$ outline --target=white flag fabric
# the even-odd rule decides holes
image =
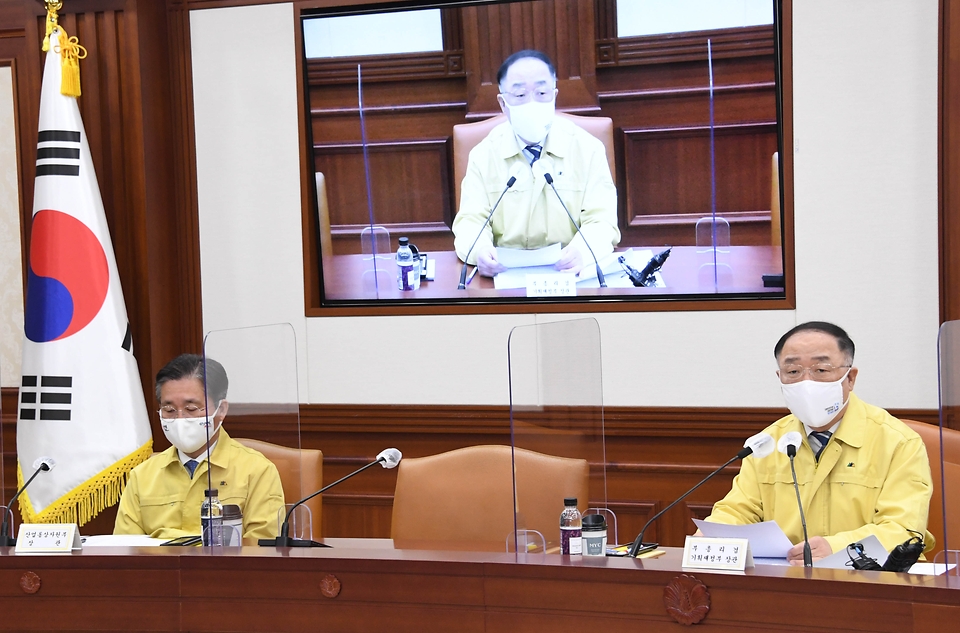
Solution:
[[[19,500],[24,523],[84,523],[118,501],[130,469],[152,455],[152,438],[112,245],[87,140],[76,99],[61,94],[60,38],[66,37],[59,27],[50,35],[50,49],[46,56],[41,93],[34,205],[29,251],[17,439],[19,486],[34,473],[36,459],[51,456],[57,467],[39,474]]]

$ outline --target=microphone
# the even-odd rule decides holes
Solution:
[[[622,255],[618,257],[618,261],[625,272],[628,276],[635,287],[640,287],[645,286],[644,279],[640,272],[627,263],[625,256]]]
[[[402,458],[401,452],[395,448],[388,448],[380,452],[376,459],[372,462],[311,494],[295,503],[288,511],[281,526],[280,533],[276,539],[258,539],[258,545],[263,546],[290,547],[329,547],[331,546],[310,540],[298,539],[289,536],[290,525],[289,520],[295,509],[307,501],[377,464],[381,464],[386,469],[395,468],[400,462]]]
[[[652,524],[661,516],[704,484],[736,460],[742,459],[752,454],[757,458],[764,458],[773,452],[774,444],[772,436],[766,433],[762,432],[752,436],[745,441],[744,446],[737,454],[714,471],[681,496],[651,518],[643,527],[640,533],[628,551],[627,556],[634,557],[643,552],[658,548],[659,543],[643,543],[643,537],[648,527]]]
[[[461,271],[458,289],[463,291],[466,287],[467,262],[471,253],[479,239],[505,194],[515,183],[520,173],[524,168],[523,164],[516,162],[510,171],[510,175],[504,189],[491,210],[464,258],[464,262]]]
[[[562,207],[573,224],[577,232],[582,238],[595,262],[597,276],[600,287],[607,288],[602,270],[600,266],[597,258],[584,235],[570,213],[564,202],[560,196],[554,184],[554,180],[548,169],[547,159],[542,158],[535,162],[533,166],[535,172],[543,171],[543,176],[554,192]]]
[[[813,567],[811,549],[809,543],[806,524],[794,464],[794,459],[796,455],[797,449],[802,442],[802,437],[799,432],[793,431],[785,434],[781,437],[777,444],[778,451],[785,454],[789,457],[793,482],[795,489],[803,532],[804,544],[803,553],[804,567]]]
[[[654,256],[638,274],[640,278],[640,283],[637,282],[631,274],[631,279],[635,286],[649,286],[655,282],[655,273],[660,270],[670,254],[672,247],[668,247],[666,250]]]
[[[52,457],[44,456],[38,458],[33,464],[35,471],[20,489],[14,495],[7,506],[3,508],[3,517],[0,523],[0,546],[16,546],[16,538],[9,534],[13,524],[12,512],[11,508],[13,504],[39,474],[39,473],[52,470],[56,464],[55,460]]]

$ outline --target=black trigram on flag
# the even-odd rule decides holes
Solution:
[[[29,376],[23,375],[20,392],[20,420],[48,420],[69,421],[71,417],[72,393],[72,376],[40,376],[38,385],[38,376]]]
[[[79,131],[61,130],[41,130],[39,134],[37,154],[36,177],[54,175],[79,176],[80,166],[80,153],[81,135]]]

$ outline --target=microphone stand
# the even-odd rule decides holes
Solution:
[[[330,547],[330,546],[316,541],[304,539],[297,539],[289,535],[290,528],[289,521],[295,509],[307,501],[348,479],[376,465],[387,460],[382,457],[351,473],[311,494],[295,503],[287,513],[281,526],[280,533],[276,539],[258,539],[258,546],[295,547]]]
[[[461,271],[458,289],[463,291],[466,287],[467,261],[471,253],[487,225],[490,221],[495,211],[508,190],[516,183],[516,176],[511,176],[508,180],[506,186],[500,195],[495,204],[492,208],[466,255],[464,261]]]
[[[677,499],[655,515],[645,524],[637,538],[633,543],[627,553],[628,557],[635,557],[641,553],[658,548],[659,543],[643,543],[642,539],[648,527],[656,521],[661,516],[735,461],[746,457],[753,453],[752,447],[744,447],[741,451],[714,471]]]
[[[597,258],[589,244],[586,238],[573,218],[558,192],[554,184],[554,180],[552,176],[549,172],[544,172],[544,178],[553,190],[566,214],[583,240],[595,262],[597,277],[601,288],[607,288],[601,267]]]
[[[640,272],[641,285],[645,286],[649,286],[655,282],[655,273],[660,270],[671,253],[672,247],[668,247],[665,251],[663,251],[652,258]]]
[[[805,520],[794,463],[794,459],[796,455],[796,446],[792,444],[788,444],[786,449],[790,462],[792,476],[796,494],[803,532],[804,544],[803,553],[804,567],[813,567],[812,554],[809,542]]]
[[[16,546],[17,539],[9,534],[12,527],[12,512],[11,508],[13,504],[26,489],[29,485],[38,475],[41,471],[49,471],[51,467],[43,461],[27,481],[15,494],[7,506],[1,506],[3,509],[3,517],[0,523],[0,546]],[[11,521],[8,524],[8,515]]]

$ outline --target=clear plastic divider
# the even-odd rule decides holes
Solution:
[[[521,553],[558,553],[560,549],[560,520],[565,498],[577,498],[577,509],[583,514],[601,514],[605,527],[609,544],[616,542],[616,516],[607,508],[600,333],[598,322],[591,318],[516,327],[511,332],[508,343],[511,429],[513,452],[515,531],[509,550]]]
[[[947,573],[954,577],[960,576],[960,526],[960,472],[960,321],[949,321],[940,326],[938,341],[940,404],[939,412],[940,460],[931,459],[931,469],[934,480],[934,496],[932,500],[928,528],[939,540],[934,550],[933,561],[940,563],[946,562],[956,566]]]
[[[269,517],[264,516],[264,508],[242,508],[244,530],[249,530],[249,521],[268,521],[270,534],[277,534],[290,506],[313,491],[303,489],[302,482],[297,355],[295,331],[289,323],[210,331],[204,339],[204,358],[207,378],[205,385],[208,401],[208,415],[213,413],[224,390],[220,376],[224,371],[228,381],[224,400],[228,410],[222,426],[230,438],[261,453],[277,467],[283,488],[286,507],[274,508]],[[320,526],[313,524],[311,507],[305,504],[295,511],[290,520],[290,536],[306,539],[320,538]],[[221,490],[220,499],[224,506],[233,505],[230,492]],[[220,482],[212,481],[212,487],[217,488]]]
[[[718,216],[707,216],[698,220],[695,227],[697,252],[698,272],[698,284],[700,288],[718,291],[731,286],[733,282],[733,270],[730,263],[730,224],[725,218]]]

